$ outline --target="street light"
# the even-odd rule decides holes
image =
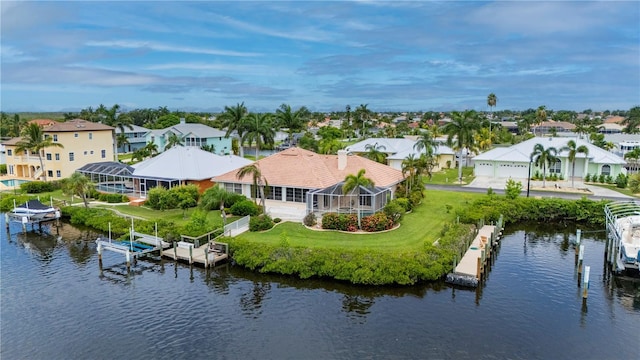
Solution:
[[[527,198],[529,197],[530,191],[530,187],[531,173],[531,169],[532,161],[529,162],[528,173],[527,191]]]

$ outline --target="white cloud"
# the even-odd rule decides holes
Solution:
[[[88,46],[114,48],[137,49],[146,49],[163,52],[191,53],[196,54],[216,55],[242,57],[251,57],[260,56],[260,53],[248,52],[243,52],[205,48],[182,46],[171,45],[147,41],[125,40],[115,40],[111,41],[89,41],[84,44]]]

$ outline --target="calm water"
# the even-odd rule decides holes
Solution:
[[[135,358],[292,359],[330,359],[377,358],[412,359],[582,359],[637,358],[640,353],[640,281],[610,279],[603,269],[602,233],[584,233],[585,263],[592,266],[588,304],[583,306],[574,265],[574,248],[569,244],[576,229],[557,229],[550,233],[532,229],[511,229],[506,235],[485,285],[476,291],[457,289],[441,283],[402,288],[384,287],[360,287],[320,280],[302,281],[287,277],[260,275],[227,265],[210,271],[168,261],[141,261],[127,274],[122,254],[106,253],[100,270],[93,240],[98,234],[64,225],[60,232],[63,237],[14,234],[10,239],[3,230],[1,242],[1,353],[1,359],[131,359]]]

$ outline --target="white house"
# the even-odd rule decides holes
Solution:
[[[571,139],[564,137],[552,137],[546,138],[535,137],[524,142],[503,148],[495,148],[474,157],[474,175],[493,178],[516,178],[525,179],[529,177],[529,170],[532,176],[536,171],[541,173],[543,169],[530,163],[531,155],[536,144],[540,144],[546,149],[552,147],[558,151],[556,163],[547,167],[547,175],[556,174],[568,180],[571,176],[573,167],[568,158],[568,150],[559,151],[566,146],[569,140],[575,140],[577,147],[584,145],[588,150],[588,155],[581,153],[576,154],[575,165],[575,178],[581,179],[587,175],[609,175],[614,178],[621,173],[625,173],[624,165],[625,161],[619,156],[589,143],[581,139]]]
[[[409,156],[413,154],[416,158],[425,153],[425,148],[418,152],[415,148],[416,140],[408,138],[369,138],[347,147],[346,152],[365,155],[371,147],[375,147],[378,151],[387,154],[387,164],[391,167],[398,170],[402,170],[402,162]],[[455,166],[455,153],[450,147],[440,144],[435,148],[435,153],[438,163],[435,170],[443,168]]]

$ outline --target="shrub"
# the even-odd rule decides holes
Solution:
[[[361,220],[361,229],[368,232],[373,232],[387,230],[392,228],[394,224],[394,220],[390,218],[383,212],[378,212],[372,215],[363,217]]]
[[[591,178],[590,174],[587,173],[584,179],[584,182],[590,182]]]
[[[614,183],[613,179],[611,175],[607,175],[605,178],[605,182],[608,184],[612,184]]]
[[[405,210],[396,200],[392,200],[385,206],[383,210],[387,217],[395,224],[399,223],[406,211]]]
[[[277,217],[273,219],[273,222],[277,224],[278,223],[282,222],[282,219]]]
[[[495,195],[495,193],[493,189],[491,188],[493,187],[489,187],[487,190],[487,195],[490,196]]]
[[[631,192],[635,194],[640,192],[640,173],[636,174],[634,174],[629,177],[628,181],[628,185]]]
[[[127,197],[125,195],[108,193],[100,193],[98,196],[98,200],[109,203],[116,203],[127,202],[129,201]]]
[[[244,216],[249,215],[254,216],[259,213],[259,208],[255,203],[250,200],[246,200],[235,203],[231,208],[230,206],[230,210],[233,215],[240,216]]]
[[[5,164],[0,164],[0,175],[4,175],[7,174],[7,165]]]
[[[37,193],[50,192],[55,190],[55,187],[53,183],[46,182],[40,181],[33,181],[20,184],[21,190],[27,193]]]
[[[270,230],[274,226],[274,222],[271,217],[265,214],[257,216],[252,216],[250,219],[249,230],[253,232],[258,231]]]
[[[308,213],[303,219],[303,224],[310,227],[316,225],[317,223],[317,219],[315,214],[313,213]]]
[[[616,179],[615,184],[616,182],[616,187],[619,188],[623,189],[627,187],[628,179],[628,177],[627,176],[623,174],[619,174]]]
[[[522,183],[518,181],[519,182],[517,182],[512,179],[508,179],[508,180],[505,187],[505,194],[508,199],[516,199],[520,194],[522,190]]]
[[[598,178],[598,182],[603,183],[605,183],[606,179],[606,176],[604,174],[600,174]]]
[[[323,215],[322,222],[322,228],[325,229],[345,231],[357,231],[358,220],[356,214],[347,214],[327,213]]]
[[[412,210],[412,206],[410,200],[404,197],[400,197],[393,200],[391,201],[396,203],[399,205],[403,208],[405,212],[408,212]]]
[[[181,229],[180,233],[184,235],[195,237],[199,236],[203,234],[207,233],[212,230],[212,229],[208,222],[207,217],[207,213],[204,211],[195,210],[191,215],[190,219]]]

